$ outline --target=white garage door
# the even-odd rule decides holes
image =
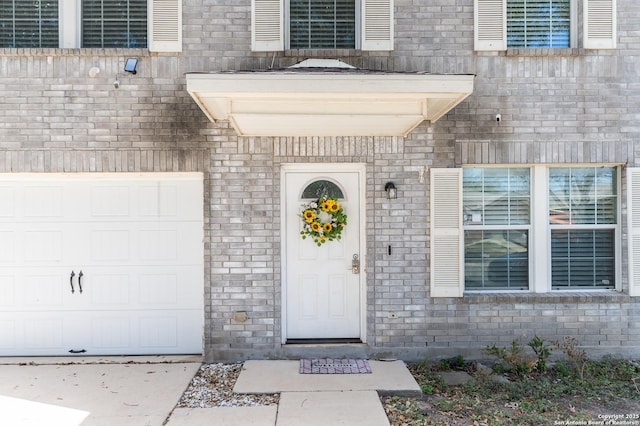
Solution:
[[[67,355],[75,353],[90,355],[202,353],[203,312],[203,179],[200,173],[93,174],[0,174],[0,355]]]

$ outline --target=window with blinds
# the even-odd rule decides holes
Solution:
[[[10,0],[0,2],[0,47],[7,48],[38,48],[59,47],[58,0],[45,1],[31,0]]]
[[[617,220],[617,184],[616,169],[608,167],[600,168],[550,168],[549,173],[549,222],[551,230],[552,289],[584,288],[609,289],[615,288],[615,228]]]
[[[147,47],[147,0],[82,0],[82,47],[89,48],[93,47],[104,48],[109,47],[132,48],[142,48]]]
[[[570,0],[507,0],[507,47],[512,48],[565,48],[570,47],[571,17]]]
[[[530,205],[530,170],[526,168],[464,168],[463,173],[463,205],[465,290],[526,290],[529,286],[529,251]]]
[[[322,49],[355,48],[356,44],[356,9],[355,0],[290,0],[289,5],[289,43],[291,49]]]

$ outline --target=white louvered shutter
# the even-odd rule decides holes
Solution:
[[[153,52],[182,52],[182,0],[149,0],[149,20],[148,24],[149,28],[149,50]]]
[[[616,45],[616,0],[584,0],[584,27],[583,31],[584,37],[584,48],[589,49],[614,49]]]
[[[640,168],[627,168],[627,188],[628,220],[629,249],[628,253],[629,273],[629,294],[632,296],[640,296]]]
[[[361,0],[362,10],[362,26],[361,49],[365,51],[389,51],[394,49],[393,0]]]
[[[506,0],[474,0],[474,50],[479,51],[501,51],[507,49],[506,30]]]
[[[431,297],[463,297],[463,253],[462,214],[462,169],[431,169],[431,270],[430,281]]]
[[[251,51],[280,51],[284,50],[284,31],[283,27],[284,5],[284,0],[252,0],[252,19],[251,23],[252,41]]]

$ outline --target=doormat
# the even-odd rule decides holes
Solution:
[[[314,359],[301,359],[299,373],[302,374],[365,374],[372,373],[370,366],[367,360],[361,359],[345,359],[318,358]]]

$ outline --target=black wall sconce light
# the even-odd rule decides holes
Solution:
[[[397,190],[393,182],[387,182],[385,185],[385,190],[387,193],[387,199],[397,199]]]
[[[138,59],[136,58],[128,58],[125,63],[124,70],[126,72],[130,73],[134,75],[137,74],[136,67],[137,67]]]

